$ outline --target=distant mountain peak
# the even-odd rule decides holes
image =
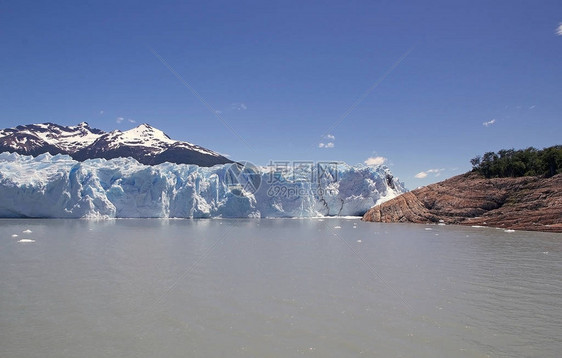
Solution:
[[[166,139],[171,140],[169,136],[162,131],[148,124],[144,123],[132,129],[126,131],[123,133],[138,133],[142,135],[151,135],[161,137]]]
[[[168,162],[209,166],[217,164],[231,163],[232,161],[214,151],[186,142],[173,140],[165,133],[147,123],[143,123],[127,131],[114,130],[110,132],[105,132],[99,129],[91,128],[87,122],[82,122],[75,126],[64,126],[47,122],[47,123],[24,125],[0,130],[0,152],[15,152],[20,154],[35,155],[44,153],[59,154],[67,154],[78,160],[97,158],[110,159],[120,157],[131,157],[144,164],[153,165]]]

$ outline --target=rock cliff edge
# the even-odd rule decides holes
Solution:
[[[549,178],[535,177],[499,178],[487,179],[476,173],[471,172],[440,182],[405,193],[391,200],[371,208],[363,217],[363,221],[386,222],[438,223],[487,226],[509,229],[556,232],[562,232],[562,173]]]

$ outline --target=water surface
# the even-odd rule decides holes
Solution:
[[[384,357],[558,357],[562,349],[562,234],[514,232],[485,228],[364,223],[357,219],[257,220],[0,220],[0,357],[290,357],[294,356],[329,357],[379,356]],[[22,238],[36,242],[19,243]]]

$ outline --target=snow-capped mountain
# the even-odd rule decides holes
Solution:
[[[9,128],[0,130],[0,152],[6,151],[24,154],[36,155],[48,152],[52,154],[70,154],[90,145],[104,133],[103,131],[90,128],[86,122],[82,122],[77,126],[63,126],[51,123],[21,125],[14,128]]]
[[[152,165],[168,162],[183,164],[195,164],[201,166],[212,166],[218,164],[233,163],[229,159],[211,150],[186,142],[173,140],[163,132],[147,124],[142,124],[137,127],[127,131],[116,130],[107,132],[90,127],[85,121],[76,126],[63,126],[51,123],[24,125],[0,130],[0,152],[14,152],[20,154],[36,156],[43,153],[60,154],[67,154],[76,160],[83,161],[88,159],[99,158],[111,159],[121,157],[131,157],[143,164]]]

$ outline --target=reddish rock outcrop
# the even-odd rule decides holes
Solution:
[[[363,217],[363,221],[388,222],[437,223],[441,221],[447,224],[478,225],[523,230],[562,232],[562,173],[550,178],[530,177],[486,179],[475,173],[470,172],[450,179],[405,193],[389,201],[371,208]]]

